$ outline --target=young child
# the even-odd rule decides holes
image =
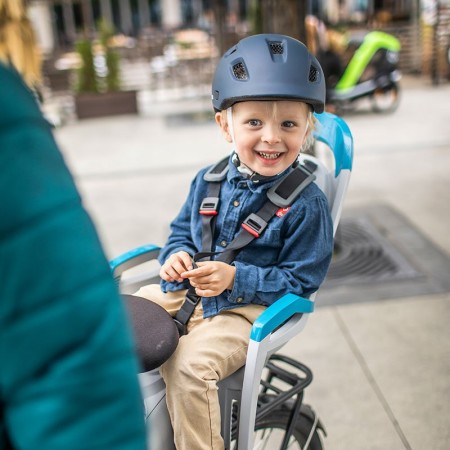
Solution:
[[[220,185],[218,213],[214,219],[216,227],[205,227],[205,213],[214,214],[214,208],[205,211],[203,200],[210,197],[210,182],[203,179],[209,168],[200,171],[193,181],[188,197],[179,214],[171,224],[171,234],[160,255],[162,284],[146,286],[135,294],[158,302],[172,315],[176,315],[184,301],[189,283],[201,299],[187,324],[187,334],[182,337],[175,352],[160,369],[167,387],[167,402],[173,426],[177,450],[224,449],[220,430],[220,413],[217,389],[217,382],[233,373],[245,363],[250,331],[254,320],[268,307],[289,291],[307,297],[318,289],[326,274],[330,262],[333,244],[332,225],[326,197],[313,182],[287,207],[279,209],[259,235],[250,229],[250,234],[255,234],[230,263],[219,260],[241,229],[242,224],[249,215],[257,212],[267,203],[267,191],[294,169],[301,148],[306,145],[314,125],[312,110],[320,114],[324,110],[325,88],[322,70],[318,62],[299,41],[283,35],[256,35],[244,39],[224,55],[218,65],[212,87],[212,100],[216,113],[215,118],[225,139],[234,146],[229,158],[227,175]],[[202,251],[219,252],[210,259],[193,264],[193,256]]]

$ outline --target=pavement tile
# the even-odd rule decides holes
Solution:
[[[366,367],[399,424],[412,448],[442,449],[447,448],[450,441],[450,427],[449,429],[450,406],[448,395],[450,391],[450,347],[444,343],[450,343],[450,330],[448,323],[450,308],[450,294],[429,296],[360,305],[353,308],[338,307],[339,313]]]
[[[400,450],[404,447],[383,407],[380,403],[343,333],[336,315],[338,314],[336,307],[328,307],[315,310],[302,334],[287,344],[280,352],[298,359],[312,369],[314,376],[313,383],[306,389],[305,402],[311,405],[323,422],[328,434],[325,443],[326,450],[346,450],[350,449],[373,450],[389,449]]]

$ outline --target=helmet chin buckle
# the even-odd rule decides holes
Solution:
[[[237,171],[253,182],[258,183],[259,181],[268,180],[274,176],[265,176],[258,173],[247,166],[241,162],[239,156],[235,150],[232,155],[232,159],[231,160],[234,165],[237,169]],[[298,157],[291,166],[294,168],[298,166],[299,162]]]
[[[256,173],[250,169],[246,166],[242,164],[241,165],[237,167],[237,169],[240,173],[244,175],[248,175],[250,177]]]
[[[250,178],[255,175],[255,172],[249,168],[249,167],[242,163],[241,162],[239,157],[236,151],[235,151],[232,156],[232,162],[235,166],[237,168],[238,172],[245,176]]]

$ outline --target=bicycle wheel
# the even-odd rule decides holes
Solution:
[[[284,435],[289,423],[290,411],[286,408],[281,408],[272,412],[263,418],[257,421],[255,429],[254,443],[253,450],[276,450],[280,449],[283,441]],[[295,427],[287,448],[290,450],[323,450],[322,440],[321,440],[317,426],[307,417],[300,415],[297,419]],[[238,449],[234,440],[231,447],[234,450]]]

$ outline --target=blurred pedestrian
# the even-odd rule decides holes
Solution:
[[[33,89],[37,88],[42,82],[41,65],[41,54],[36,44],[34,32],[30,21],[27,16],[26,2],[22,0],[0,0],[0,60],[10,64],[15,67],[29,87]]]
[[[332,45],[336,40],[337,36],[336,32],[332,33],[328,30],[326,25],[323,21],[312,15],[308,15],[305,20],[305,24],[307,37],[307,45],[310,50],[316,57],[321,65],[325,77],[326,87],[326,101],[327,105],[326,109],[331,112],[335,112],[333,106],[329,104],[330,95],[343,73],[343,67],[339,53],[336,50],[336,45]]]
[[[137,377],[138,368],[124,311],[93,223],[82,206],[80,197],[51,132],[50,126],[44,118],[30,88],[40,81],[39,57],[23,0],[0,0],[0,318],[0,449],[45,450],[92,449],[143,450],[145,446],[145,428],[142,404]]]

